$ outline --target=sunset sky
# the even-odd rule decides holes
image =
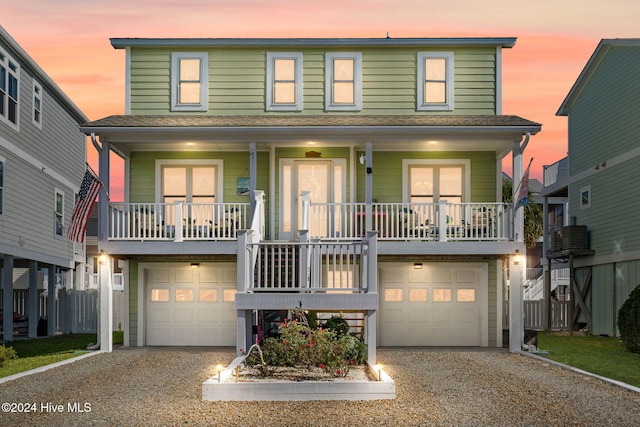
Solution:
[[[640,1],[636,0],[473,0],[467,1],[441,0],[135,0],[23,0],[2,8],[0,23],[91,120],[124,112],[125,51],[111,48],[110,37],[385,37],[388,31],[391,37],[517,37],[516,46],[503,52],[503,113],[517,115],[543,124],[542,132],[532,138],[525,154],[526,158],[533,157],[532,177],[542,180],[542,167],[565,157],[567,149],[567,117],[556,117],[555,113],[601,38],[639,37]]]

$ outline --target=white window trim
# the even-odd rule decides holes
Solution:
[[[177,165],[194,166],[203,165],[216,166],[217,170],[216,179],[216,199],[215,203],[223,203],[224,199],[223,194],[224,183],[223,182],[224,175],[223,170],[223,159],[158,159],[155,163],[155,180],[156,184],[155,195],[156,203],[163,203],[162,190],[162,170],[163,166],[173,166]]]
[[[266,111],[303,111],[303,54],[299,52],[267,52],[267,67],[266,102]],[[275,59],[295,59],[295,103],[291,104],[274,104],[274,63]]]
[[[40,129],[42,129],[43,115],[43,107],[44,103],[43,98],[43,90],[42,86],[37,81],[33,80],[32,113],[32,123]],[[36,110],[35,101],[36,96],[40,100],[39,117],[39,121],[34,118]],[[39,94],[37,94],[36,90],[39,90]]]
[[[470,197],[470,160],[466,159],[402,159],[402,180],[403,202],[407,204],[410,200],[409,177],[409,167],[417,165],[436,166],[461,166],[463,169],[463,187],[462,202],[464,203],[468,201]]]
[[[325,57],[325,111],[358,111],[362,110],[362,56],[361,52],[326,52]],[[332,104],[333,94],[333,75],[334,77],[333,62],[334,59],[354,59],[354,104]]]
[[[20,64],[9,55],[5,50],[0,47],[0,53],[4,54],[5,60],[1,61],[5,67],[7,72],[7,75],[12,74],[16,76],[18,86],[16,104],[16,123],[13,122],[8,119],[8,80],[6,89],[7,91],[5,110],[5,114],[0,114],[0,120],[4,122],[13,128],[19,131],[20,115],[21,104],[20,99],[21,86],[22,86],[20,77],[21,73],[21,69]],[[11,70],[9,66],[9,62],[13,64],[17,67],[15,71]]]
[[[65,195],[63,191],[56,188],[54,190],[54,236],[57,238],[62,238],[64,235],[64,227],[65,219],[64,215],[65,205]],[[61,234],[57,234],[56,220],[59,213],[61,216]],[[62,211],[60,212],[57,211],[57,203],[58,195],[62,196]]]
[[[208,111],[208,52],[173,52],[171,64],[171,111]],[[199,59],[201,68],[200,71],[201,80],[200,95],[200,104],[180,104],[178,95],[179,73],[179,61],[182,59]]]
[[[450,111],[454,110],[454,52],[418,52],[417,57],[417,110],[422,111]],[[425,103],[424,91],[425,71],[425,60],[428,58],[442,58],[446,59],[446,85],[445,94],[447,102],[443,103]]]

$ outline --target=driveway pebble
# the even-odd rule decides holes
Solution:
[[[139,425],[162,426],[183,425],[200,426],[367,426],[494,425],[550,426],[593,425],[640,426],[640,394],[606,382],[528,357],[499,351],[441,351],[382,348],[378,350],[378,359],[396,382],[397,396],[396,400],[366,401],[269,402],[206,402],[201,400],[201,383],[215,374],[216,364],[229,364],[234,355],[226,349],[127,348],[92,357],[0,385],[0,403],[10,403],[17,412],[0,412],[0,426],[122,426]]]

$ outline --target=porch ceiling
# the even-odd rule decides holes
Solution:
[[[249,142],[258,143],[258,149],[266,149],[270,146],[331,146],[342,145],[364,148],[364,142],[371,142],[374,149],[381,150],[461,151],[488,150],[503,153],[511,150],[514,141],[519,141],[526,132],[536,134],[541,128],[540,124],[513,115],[399,115],[383,116],[361,115],[265,115],[254,116],[168,115],[129,115],[111,116],[81,125],[81,131],[88,135],[94,133],[110,143],[116,149],[126,155],[133,151],[164,150],[200,151],[205,150],[230,150],[247,149]]]

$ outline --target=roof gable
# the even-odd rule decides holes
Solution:
[[[564,100],[556,113],[559,116],[567,116],[584,89],[589,83],[592,77],[596,72],[600,64],[606,57],[611,48],[620,47],[635,47],[640,49],[640,38],[631,38],[627,39],[602,39],[594,51]]]

